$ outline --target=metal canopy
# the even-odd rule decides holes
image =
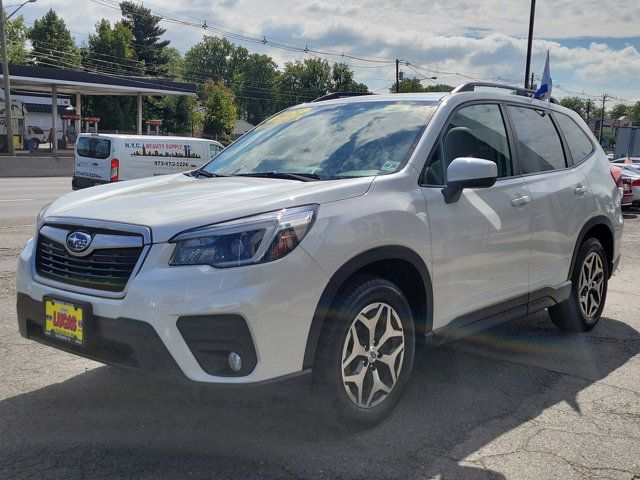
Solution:
[[[11,89],[21,89],[33,92],[51,93],[53,85],[57,86],[57,93],[68,94],[97,95],[141,95],[162,96],[166,95],[183,96],[196,96],[196,88],[194,84],[144,77],[128,77],[122,76],[43,67],[10,65],[9,68]],[[4,82],[0,76],[0,85],[4,86]]]

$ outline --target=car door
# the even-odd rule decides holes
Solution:
[[[519,165],[532,199],[533,216],[532,237],[532,248],[530,260],[530,290],[534,291],[546,287],[556,286],[568,279],[570,266],[576,241],[581,229],[592,215],[595,208],[585,170],[582,165],[573,166],[572,157],[557,123],[549,110],[510,105],[507,110],[513,128]],[[587,138],[590,147],[580,147],[582,151],[586,148],[589,155],[596,149]]]
[[[467,315],[500,304],[519,298],[524,304],[528,290],[528,274],[532,221],[530,198],[524,179],[518,175],[505,125],[503,109],[498,103],[464,105],[452,114],[430,156],[421,177],[422,190],[425,197],[432,238],[434,318],[434,328],[440,328],[452,322],[456,325],[472,323],[478,320]],[[448,164],[457,157],[476,157],[496,162],[499,178],[491,188],[464,189],[458,201],[447,205],[442,194]]]

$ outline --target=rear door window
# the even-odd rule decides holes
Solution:
[[[569,148],[574,164],[580,163],[590,156],[594,150],[594,146],[586,134],[576,123],[573,119],[566,115],[556,113],[555,116],[562,131]]]
[[[546,111],[529,108],[509,106],[509,114],[518,141],[519,162],[524,174],[529,174],[566,168],[567,165],[561,140],[550,115]]]
[[[111,149],[111,140],[100,137],[80,137],[77,142],[77,155],[88,158],[104,159],[109,157]]]

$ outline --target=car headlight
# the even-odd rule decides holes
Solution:
[[[170,241],[177,244],[169,263],[173,265],[208,265],[218,268],[232,267],[273,261],[283,257],[295,249],[314,223],[319,205],[313,205],[285,209],[183,232]]]

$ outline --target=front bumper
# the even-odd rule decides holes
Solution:
[[[184,378],[184,376],[155,331],[148,323],[126,318],[111,319],[97,316],[92,317],[88,342],[86,346],[78,346],[54,340],[43,334],[44,320],[44,303],[18,292],[17,301],[18,325],[22,336],[59,349],[97,361],[122,367],[144,371],[151,374],[165,377]]]
[[[206,266],[169,267],[168,262],[174,246],[166,243],[152,245],[140,270],[130,282],[124,298],[108,298],[74,292],[72,286],[65,290],[41,284],[33,279],[34,241],[29,241],[20,256],[17,272],[18,312],[20,331],[22,335],[48,345],[102,362],[141,370],[157,375],[176,376],[199,382],[236,384],[257,383],[295,374],[302,371],[307,338],[314,312],[328,278],[314,260],[300,246],[283,259],[265,264],[226,269],[216,269]],[[91,330],[87,330],[88,342],[85,347],[66,346],[41,334],[44,313],[43,296],[51,296],[71,301],[91,303],[93,313]],[[221,368],[222,353],[234,342],[247,367],[236,376]]]

